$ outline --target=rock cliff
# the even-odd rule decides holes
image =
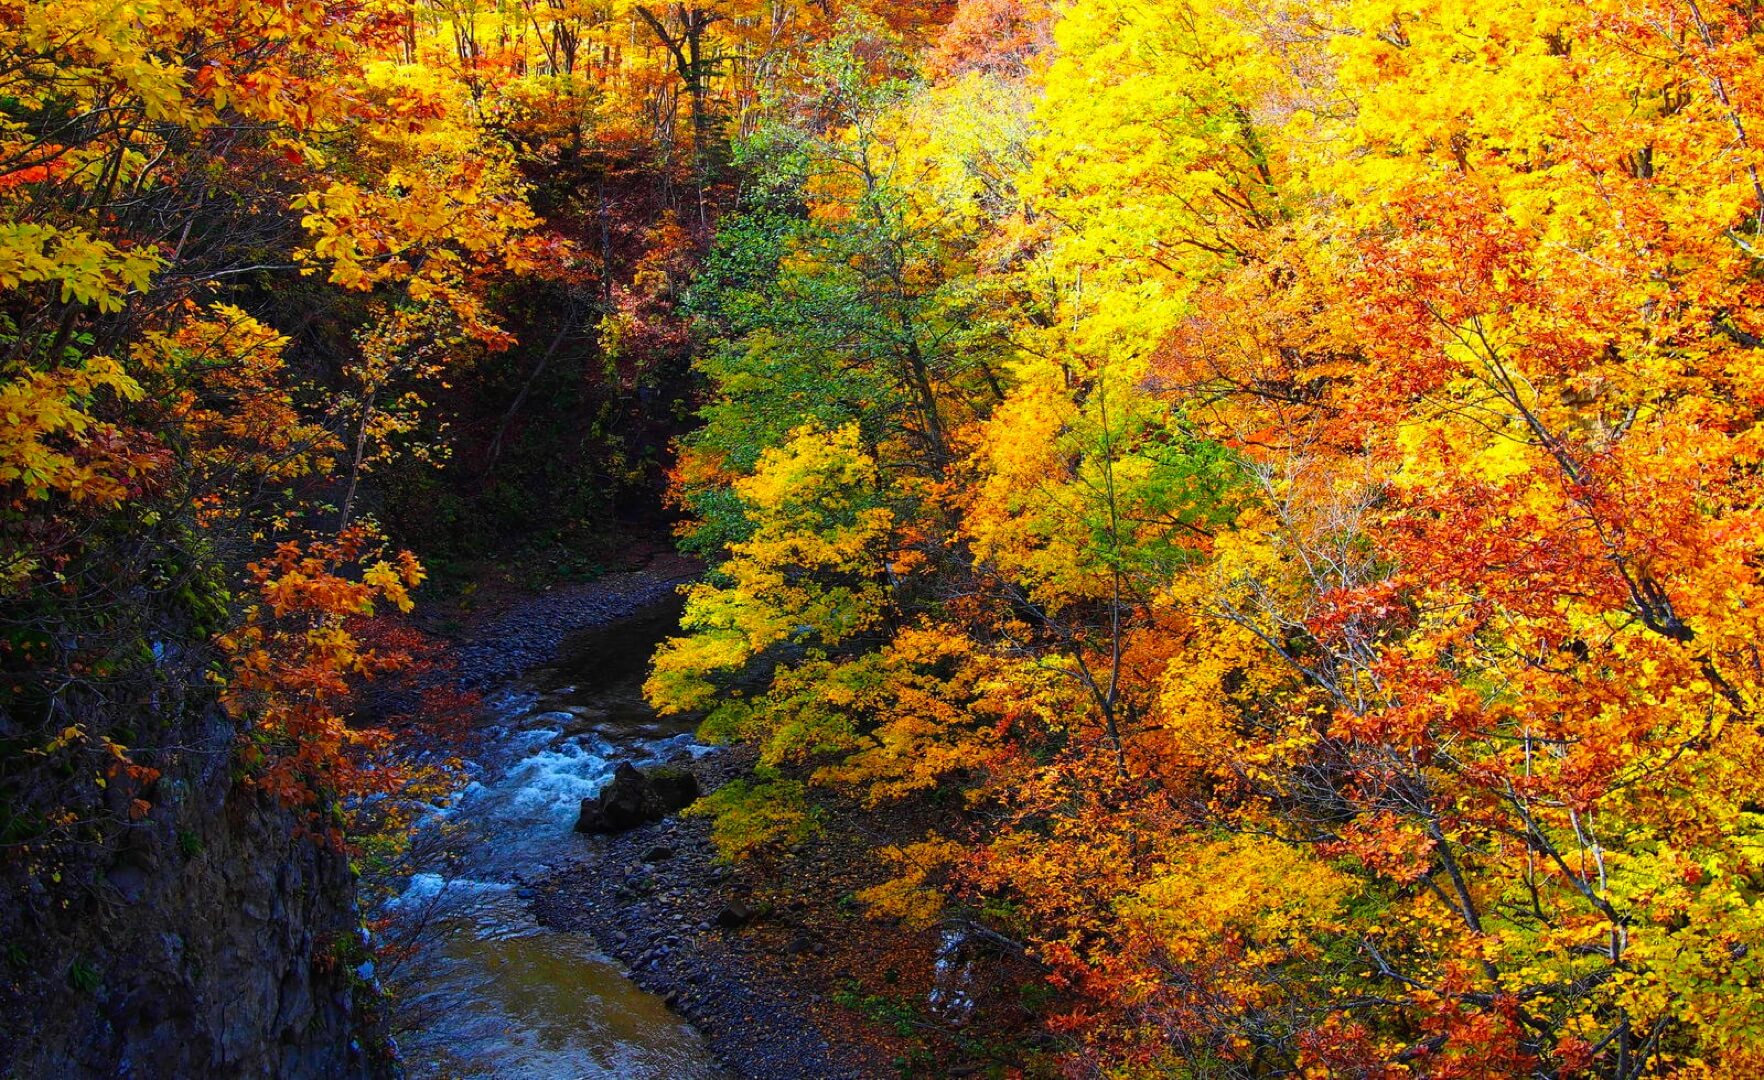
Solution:
[[[0,963],[0,1076],[28,1078],[366,1078],[374,1073],[362,1039],[361,993],[373,972],[358,932],[352,874],[345,855],[303,832],[304,813],[287,810],[235,780],[232,767],[233,728],[212,712],[180,733],[186,746],[160,755],[152,809],[137,821],[116,813],[85,847],[64,844],[29,865],[18,859],[5,869],[9,900],[0,917],[5,953]]]

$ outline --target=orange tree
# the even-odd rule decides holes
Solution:
[[[1758,198],[1744,96],[1750,25],[1738,10],[1693,5],[1560,9],[1494,3],[1430,6],[1396,16],[1376,6],[1122,5],[1076,4],[1057,28],[1037,191],[1067,229],[1053,248],[1085,321],[1103,319],[1112,339],[1152,351],[1149,388],[1238,454],[1248,499],[1199,560],[1170,575],[1159,601],[1173,653],[1144,743],[1162,767],[1182,827],[1107,862],[1117,882],[1056,947],[1106,1007],[1072,1020],[1104,1059],[1454,1076],[1551,1072],[1739,1074],[1757,1060],[1748,993],[1755,922],[1753,744],[1756,549],[1752,398],[1740,387],[1755,344],[1747,320]],[[1039,865],[1036,846],[1016,842],[1013,862],[987,868],[996,888]]]
[[[848,116],[843,141],[856,163],[961,160],[975,189],[926,177],[900,206],[972,229],[960,252],[911,276],[991,336],[950,341],[948,378],[917,394],[910,366],[872,386],[851,348],[868,312],[830,306],[806,329],[736,311],[735,363],[717,360],[709,427],[684,458],[681,490],[716,540],[782,582],[803,573],[886,602],[835,649],[720,652],[709,621],[660,658],[656,696],[675,702],[679,668],[777,662],[770,696],[718,704],[715,725],[816,764],[829,783],[962,783],[976,809],[968,835],[893,854],[906,873],[874,899],[894,913],[935,911],[941,866],[1004,909],[1085,1003],[1060,1022],[1079,1063],[1146,1074],[1738,1075],[1756,1067],[1758,570],[1755,262],[1764,197],[1753,147],[1756,25],[1744,5],[1435,3],[1394,13],[1385,5],[1082,1],[1057,13],[1051,58],[1021,66],[975,64],[971,34],[1035,41],[1016,11],[966,10],[934,84],[896,97],[882,122]],[[774,468],[850,439],[858,431],[862,480],[892,512],[868,564],[822,568],[775,541]],[[1042,92],[1030,136],[943,120],[935,104],[978,84],[1005,103],[1026,67]],[[818,626],[768,606],[791,592],[739,585],[716,594],[719,626]],[[784,201],[771,219],[783,282],[816,265]],[[834,185],[806,174],[807,218],[853,228]],[[791,389],[839,422],[795,431],[768,395]],[[826,541],[827,522],[786,517]]]
[[[297,802],[292,778],[329,797],[349,790],[342,684],[392,661],[351,645],[347,621],[369,613],[371,596],[402,606],[421,571],[407,555],[361,562],[365,539],[328,495],[339,462],[358,470],[384,452],[414,402],[392,376],[414,366],[420,376],[508,338],[486,312],[487,279],[532,271],[539,260],[522,181],[443,77],[386,59],[398,48],[398,13],[370,3],[289,5],[167,4],[146,12],[76,2],[9,5],[0,16],[5,88],[0,120],[0,500],[0,630],[8,740],[4,765],[9,850],[39,861],[61,841],[103,839],[106,822],[147,812],[156,779],[180,757],[178,732],[207,708],[202,675],[217,674],[243,729],[276,734],[251,741],[251,767],[266,784]],[[312,307],[307,324],[361,320],[346,292],[373,294],[362,356],[343,364],[363,392],[328,396],[309,355],[291,364],[292,341],[265,321],[279,315],[270,281],[296,281],[323,273],[335,290],[296,289]],[[442,347],[402,358],[377,324],[434,326]],[[296,561],[287,543],[306,534],[317,543]],[[216,671],[215,638],[234,660]]]

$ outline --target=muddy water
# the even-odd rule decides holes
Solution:
[[[523,886],[585,841],[571,831],[582,798],[596,793],[621,759],[650,764],[699,753],[689,734],[657,718],[642,702],[641,685],[649,653],[676,624],[678,605],[666,604],[572,638],[558,663],[491,697],[496,720],[482,760],[473,763],[474,782],[450,806],[434,810],[419,833],[415,871],[385,908],[394,920],[388,937],[409,943],[408,958],[385,964],[384,979],[396,995],[400,1048],[411,1077],[616,1078],[623,1080],[699,1080],[721,1076],[700,1038],[657,999],[640,990],[586,936],[543,929],[528,914]]]

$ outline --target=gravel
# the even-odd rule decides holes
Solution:
[[[871,1080],[898,1075],[877,1047],[838,1034],[850,1028],[828,1012],[832,1008],[807,980],[792,980],[778,962],[776,939],[788,912],[760,913],[757,924],[720,927],[718,915],[746,901],[725,870],[714,865],[707,821],[677,818],[615,836],[589,838],[578,862],[558,868],[537,883],[530,910],[548,928],[589,933],[608,954],[626,964],[636,985],[658,996],[705,1035],[719,1061],[735,1075],[753,1080]],[[741,754],[722,752],[700,759],[695,768],[708,789],[747,771]],[[666,861],[644,862],[644,855],[658,846],[673,850]]]
[[[577,632],[637,613],[663,601],[702,572],[702,565],[683,556],[665,555],[653,559],[641,569],[609,573],[587,583],[558,587],[517,601],[473,625],[456,651],[456,675],[462,687],[481,690],[500,686],[531,669],[553,661],[567,638]]]

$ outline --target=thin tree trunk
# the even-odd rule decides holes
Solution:
[[[351,516],[365,454],[365,447],[368,429],[374,410],[374,404],[377,392],[370,392],[365,399],[357,428],[347,488],[340,509],[337,532],[341,534],[347,529]]]
[[[492,474],[501,453],[508,428],[528,397],[537,380],[543,373],[572,328],[574,321],[574,311],[573,306],[567,313],[557,333],[535,367],[529,374],[513,402],[503,416],[487,452],[484,475],[487,480]]]

